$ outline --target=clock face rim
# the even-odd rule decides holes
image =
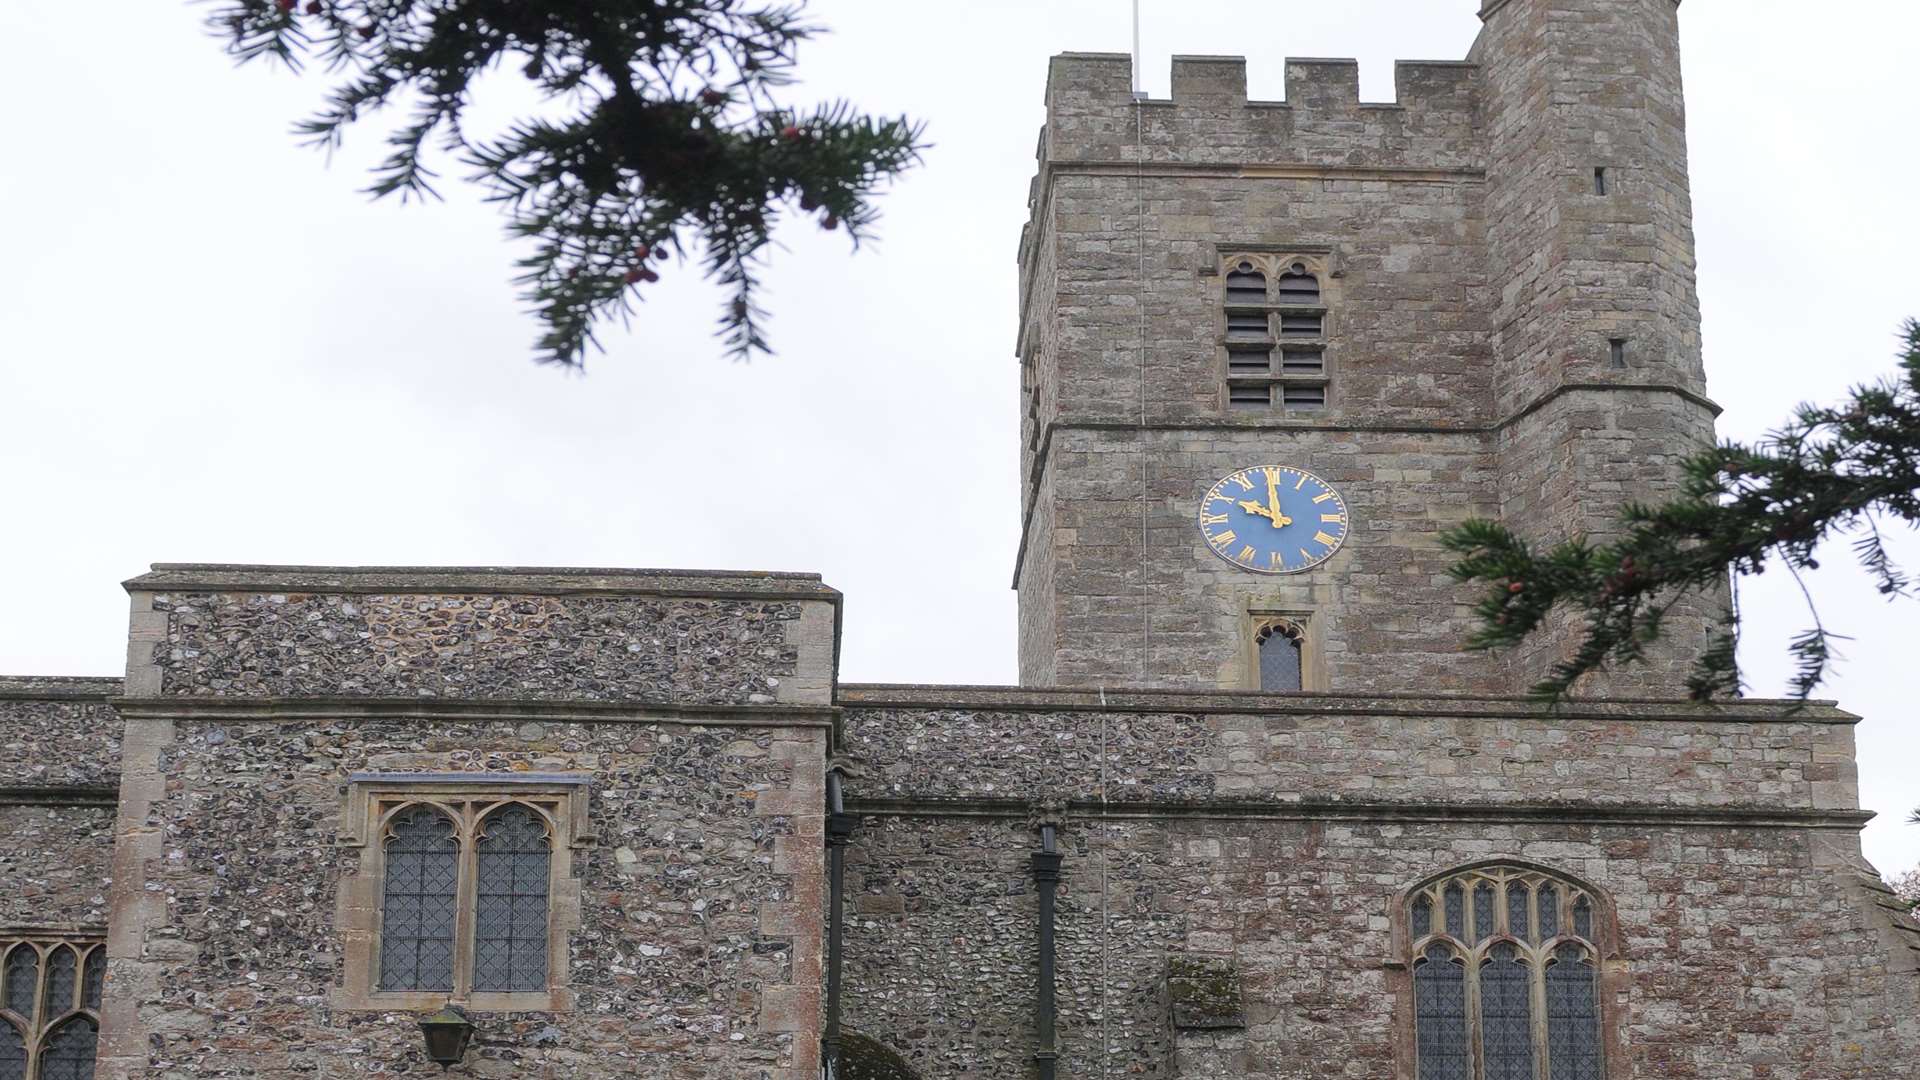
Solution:
[[[1268,463],[1258,463],[1230,470],[1211,484],[1201,496],[1194,520],[1204,547],[1215,557],[1240,571],[1271,576],[1286,576],[1304,573],[1321,567],[1342,549],[1353,528],[1353,514],[1343,496],[1333,484],[1310,470],[1296,466]],[[1347,520],[1336,540],[1323,555],[1297,567],[1264,568],[1239,562],[1214,545],[1206,532],[1204,521],[1208,505],[1223,486],[1237,476],[1270,468],[1303,476],[1319,484],[1332,494],[1340,512],[1346,515]]]

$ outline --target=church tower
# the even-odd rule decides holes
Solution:
[[[1175,56],[1171,100],[1134,100],[1127,56],[1065,53],[1052,61],[1029,223],[1021,239],[1022,541],[1016,566],[1023,684],[1508,694],[1527,687],[1570,642],[1565,627],[1504,658],[1463,652],[1476,593],[1450,580],[1440,534],[1469,517],[1496,518],[1541,543],[1581,533],[1603,539],[1626,501],[1656,501],[1676,489],[1684,456],[1711,444],[1714,405],[1704,397],[1675,0],[1488,0],[1479,39],[1465,62],[1400,62],[1394,103],[1361,103],[1353,60],[1288,60],[1285,102],[1249,101],[1240,57]],[[1644,693],[1672,693],[1707,624],[1697,611],[1670,625],[1663,656],[1614,685]]]

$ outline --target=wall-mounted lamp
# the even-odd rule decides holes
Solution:
[[[429,1059],[443,1066],[443,1071],[462,1061],[475,1027],[464,1011],[454,1005],[447,1005],[438,1012],[422,1017],[418,1022],[426,1043]]]

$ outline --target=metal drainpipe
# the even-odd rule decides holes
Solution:
[[[1040,1080],[1054,1080],[1058,1055],[1055,1032],[1056,1004],[1055,955],[1055,901],[1063,856],[1056,851],[1056,826],[1050,823],[1041,825],[1042,849],[1032,853],[1032,870],[1039,897],[1039,979],[1036,1019],[1039,1046],[1034,1056]]]
[[[821,1043],[821,1067],[823,1080],[835,1080],[839,1073],[840,1045],[840,1015],[843,953],[843,904],[845,851],[859,818],[844,811],[841,774],[831,770],[827,776],[828,810],[826,829],[829,881],[829,915],[827,943],[827,974],[825,1026]]]

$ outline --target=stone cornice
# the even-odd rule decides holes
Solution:
[[[283,592],[421,595],[455,593],[518,595],[651,595],[756,600],[779,599],[824,601],[838,605],[842,594],[822,583],[818,574],[783,572],[600,568],[370,566],[349,567],[155,563],[151,572],[122,583],[129,592]]]
[[[19,676],[15,677],[0,677],[0,700],[85,701],[103,702],[121,692],[123,680],[116,677],[51,677]]]
[[[1856,832],[1876,816],[1869,811],[1807,810],[1751,806],[1678,806],[1643,804],[1484,803],[1212,800],[1180,801],[1104,801],[1079,799],[1065,802],[1067,819],[1177,820],[1407,822],[1457,822],[1655,827],[1832,829]],[[918,816],[1025,819],[1033,814],[1033,803],[1021,799],[911,797],[845,800],[848,813],[876,816]]]
[[[1363,718],[1383,717],[1519,719],[1710,723],[1777,723],[1854,725],[1861,719],[1828,700],[1803,702],[1774,699],[1743,699],[1702,705],[1679,699],[1573,699],[1552,708],[1524,696],[1327,693],[1272,694],[1253,691],[1105,690],[874,684],[842,684],[837,701],[843,709],[896,708],[1048,713],[1071,712],[1351,716]]]
[[[740,705],[670,702],[352,697],[247,698],[233,697],[160,696],[112,698],[111,703],[127,719],[254,721],[285,723],[343,720],[398,720],[428,722],[485,722],[610,723],[761,727],[833,727],[841,710],[827,705],[764,704]]]
[[[115,808],[118,801],[118,784],[39,785],[0,783],[0,806],[54,806]]]

